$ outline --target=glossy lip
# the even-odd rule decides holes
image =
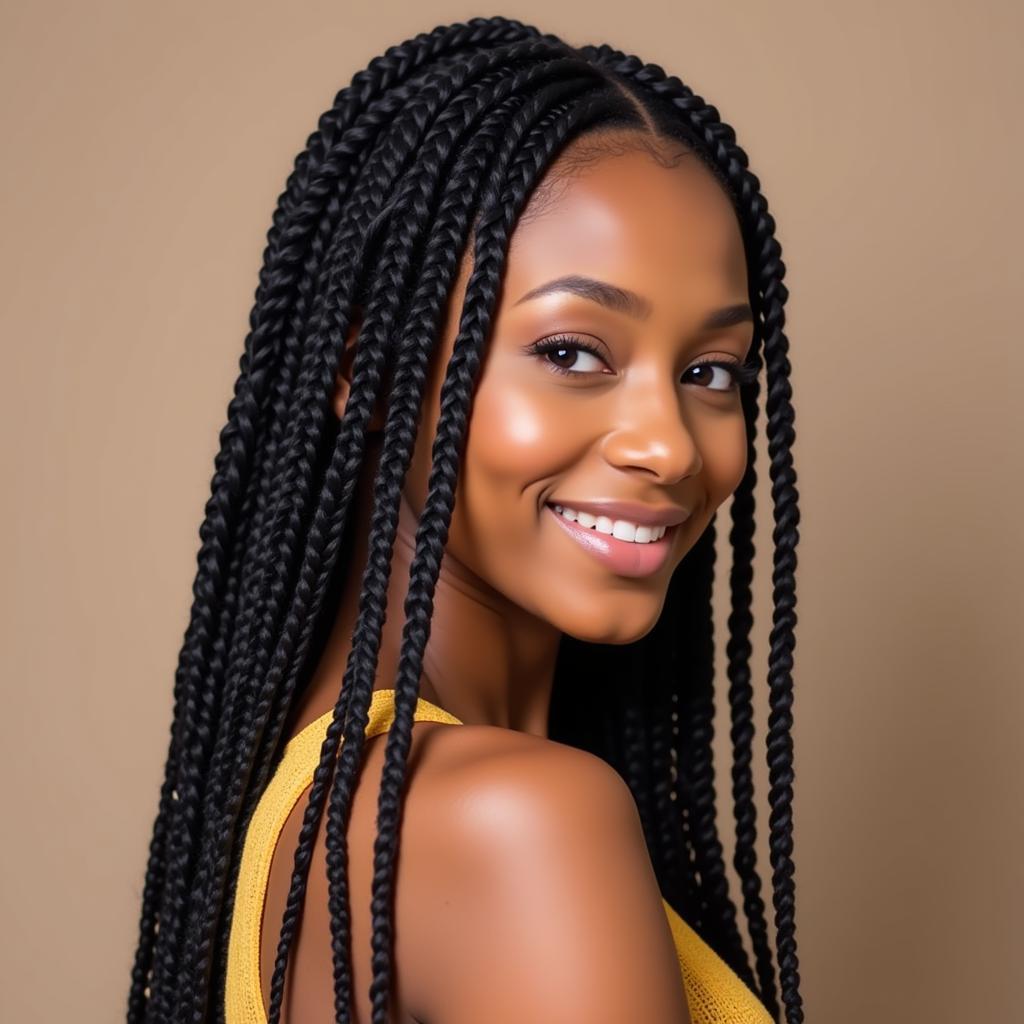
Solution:
[[[683,522],[691,515],[689,510],[676,506],[652,506],[636,502],[598,499],[577,501],[560,499],[547,502],[550,506],[556,505],[576,511],[582,511],[593,515],[630,521],[639,525],[672,527]]]
[[[677,528],[676,524],[666,526],[666,532],[659,540],[646,543],[627,542],[568,520],[549,503],[545,507],[567,534],[589,553],[618,575],[631,578],[646,577],[658,572],[665,564],[673,548]]]

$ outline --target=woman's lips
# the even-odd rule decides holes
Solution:
[[[551,514],[565,532],[582,547],[618,575],[635,578],[647,576],[656,572],[664,566],[670,552],[678,525],[668,526],[665,533],[659,540],[646,543],[639,543],[621,540],[592,528],[584,527],[567,519],[555,511],[551,505],[545,505],[546,510]]]

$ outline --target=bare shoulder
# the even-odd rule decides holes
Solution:
[[[678,1024],[689,1021],[677,958],[632,794],[620,776],[599,757],[557,742],[495,727],[464,726],[433,729],[423,751],[415,796],[410,789],[402,841],[417,880],[405,893],[416,904],[402,915],[420,934],[415,943],[418,1004],[432,1024],[460,1024],[471,1021],[602,1024],[637,1018],[651,1024]]]
[[[418,752],[421,795],[417,809],[428,810],[431,821],[445,828],[429,827],[425,835],[457,836],[469,859],[477,861],[481,852],[490,852],[495,842],[518,844],[541,831],[550,834],[561,831],[564,844],[584,843],[587,829],[606,828],[618,833],[622,830],[640,842],[646,857],[637,807],[627,784],[609,764],[593,754],[549,739],[492,726],[463,725],[458,727],[435,727]]]
[[[430,741],[436,748],[429,754],[432,784],[469,789],[480,786],[528,784],[530,780],[555,768],[570,772],[579,785],[602,788],[615,800],[617,795],[619,810],[635,808],[628,786],[605,761],[585,751],[542,737],[488,725],[461,725],[457,727],[442,727],[434,730],[439,734]],[[541,797],[550,791],[546,789],[537,795]]]

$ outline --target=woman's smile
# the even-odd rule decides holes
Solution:
[[[650,575],[663,567],[671,551],[677,526],[648,526],[622,519],[612,519],[607,516],[595,516],[564,507],[547,504],[544,508],[553,515],[561,529],[587,552],[601,561],[613,572],[625,577],[641,577]]]

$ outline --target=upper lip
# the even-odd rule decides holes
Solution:
[[[631,501],[559,499],[548,502],[567,508],[613,519],[620,519],[647,526],[673,526],[681,523],[689,517],[690,511],[679,506],[671,505],[654,506]]]

